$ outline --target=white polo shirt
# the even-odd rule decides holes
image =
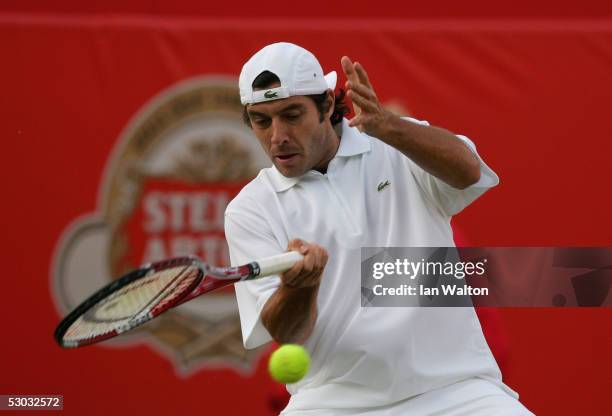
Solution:
[[[401,405],[409,398],[465,380],[478,378],[494,384],[503,395],[518,396],[501,382],[501,375],[485,340],[473,308],[361,308],[360,247],[423,246],[454,246],[449,219],[498,182],[498,176],[480,159],[481,179],[465,190],[457,190],[426,172],[394,148],[353,128],[344,120],[339,148],[325,175],[311,170],[299,178],[286,178],[273,167],[262,170],[257,177],[244,188],[228,206],[225,215],[225,229],[232,265],[244,264],[254,259],[284,252],[290,239],[298,238],[324,246],[330,254],[317,297],[318,317],[312,334],[304,346],[312,356],[311,369],[305,379],[287,387],[293,396],[283,415],[307,411],[326,415],[324,410],[357,409],[365,411],[379,407]],[[245,348],[254,348],[272,339],[260,321],[260,313],[267,300],[279,285],[279,276],[235,284]],[[458,136],[477,154],[474,144],[466,137]],[[387,180],[390,184],[379,191],[379,185]],[[410,122],[428,124],[409,118]]]

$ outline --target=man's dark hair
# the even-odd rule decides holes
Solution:
[[[346,95],[345,91],[341,89],[338,95],[335,96],[334,106],[334,110],[330,118],[331,124],[335,125],[341,122],[343,117],[350,112],[344,100]],[[256,77],[252,84],[252,88],[255,90],[265,89],[276,83],[280,83],[280,79],[273,73],[269,71],[264,71]],[[320,93],[322,94],[305,95],[313,100],[319,112],[321,123],[324,119],[324,115],[328,110],[327,92]],[[243,114],[243,121],[247,126],[252,127],[251,124],[246,107],[244,105]]]

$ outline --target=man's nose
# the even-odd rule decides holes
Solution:
[[[276,118],[273,118],[271,124],[271,141],[273,145],[278,146],[282,145],[289,141],[286,126],[283,122]]]

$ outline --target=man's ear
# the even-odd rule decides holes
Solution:
[[[328,89],[327,91],[326,102],[327,100],[325,119],[329,119],[333,113],[334,109],[335,102],[335,98],[334,91],[330,89]]]

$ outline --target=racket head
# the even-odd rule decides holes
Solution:
[[[62,348],[74,348],[99,342],[113,337],[143,324],[176,305],[198,286],[206,272],[207,266],[195,257],[179,257],[146,265],[127,274],[103,287],[84,301],[63,319],[55,330],[55,339]]]

